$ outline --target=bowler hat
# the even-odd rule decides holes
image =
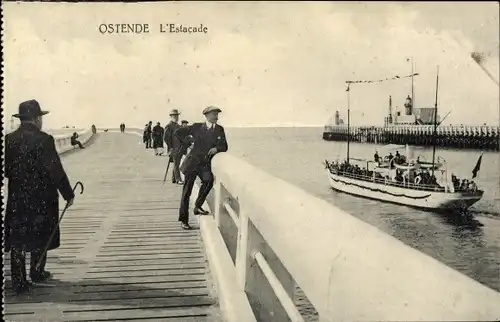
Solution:
[[[177,109],[173,109],[170,113],[169,115],[171,116],[176,115],[180,115],[180,113]]]
[[[202,111],[203,115],[205,115],[211,112],[215,112],[214,111],[219,113],[223,111],[219,108],[214,106],[210,106],[206,108]]]
[[[39,116],[45,115],[49,113],[49,111],[42,111],[39,104],[36,100],[31,100],[23,102],[19,105],[19,113],[17,114],[12,115],[17,118],[24,118],[33,119]]]
[[[187,124],[190,123],[186,120],[183,120],[182,119],[181,124]]]

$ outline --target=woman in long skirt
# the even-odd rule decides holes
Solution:
[[[153,146],[155,153],[155,155],[161,155],[164,154],[157,149],[163,149],[163,141],[164,129],[160,124],[160,122],[157,122],[157,124],[153,129],[152,133],[153,141]]]

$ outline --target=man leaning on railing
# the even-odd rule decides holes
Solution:
[[[215,154],[222,152],[226,152],[228,148],[224,128],[217,124],[218,119],[218,115],[221,111],[218,107],[210,106],[202,111],[207,121],[203,123],[195,123],[190,126],[178,129],[174,134],[180,138],[183,136],[192,135],[194,142],[193,148],[186,157],[182,164],[180,169],[185,176],[179,213],[179,220],[183,229],[191,229],[189,222],[189,204],[191,193],[197,176],[202,182],[195,204],[194,215],[205,215],[209,213],[202,207],[210,191],[213,186],[214,178],[211,168],[211,160]]]

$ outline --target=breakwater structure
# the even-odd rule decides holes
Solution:
[[[161,181],[168,158],[155,157],[142,146],[142,129],[128,129],[126,134],[114,129],[94,136],[90,149],[78,150],[78,156],[62,160],[72,180],[83,180],[87,191],[78,197],[61,224],[61,247],[49,253],[47,268],[56,277],[48,285],[40,284],[30,296],[15,296],[10,289],[9,255],[4,256],[5,295],[4,316],[6,321],[147,321],[225,321],[229,322],[342,321],[493,321],[500,318],[500,293],[481,284],[416,250],[334,206],[228,153],[219,153],[212,161],[215,184],[205,206],[213,215],[200,217],[193,231],[183,231],[177,222],[180,191],[178,185],[162,185]],[[299,307],[295,293],[298,287],[317,313],[313,317]]]
[[[336,112],[334,124],[324,125],[323,139],[330,141],[347,141],[365,143],[392,144],[406,144],[420,146],[432,146],[434,140],[437,147],[446,147],[462,149],[475,149],[495,151],[499,151],[500,133],[500,126],[476,125],[438,125],[435,130],[435,137],[433,121],[435,112],[434,108],[413,108],[411,98],[407,97],[405,104],[406,112],[403,116],[399,110],[392,114],[392,100],[389,96],[389,115],[385,117],[384,126],[347,126],[342,120],[338,111]],[[438,115],[436,115],[437,123],[441,123]]]

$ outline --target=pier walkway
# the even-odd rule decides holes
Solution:
[[[74,205],[67,211],[61,225],[61,248],[49,252],[47,267],[54,275],[52,280],[35,288],[31,295],[13,297],[8,287],[6,292],[5,320],[12,321],[115,321],[125,320],[144,321],[220,321],[216,300],[213,293],[199,230],[185,231],[180,229],[177,219],[180,196],[182,187],[169,184],[161,185],[167,158],[154,157],[139,144],[136,137],[114,133],[100,133],[88,148],[63,157],[64,166],[73,184],[80,179],[85,185],[84,194],[76,196]],[[4,266],[9,280],[10,258],[5,256]]]
[[[54,274],[53,279],[38,285],[31,294],[14,296],[10,290],[9,254],[4,255],[4,273],[6,278],[4,320],[9,321],[225,321],[231,322],[262,321],[268,322],[299,321],[329,321],[410,321],[500,320],[500,294],[447,267],[333,206],[226,153],[216,156],[212,162],[216,181],[207,206],[214,216],[190,217],[195,230],[183,231],[177,221],[181,187],[170,183],[170,173],[165,186],[162,182],[167,158],[154,156],[151,150],[143,149],[141,130],[134,134],[110,132],[84,137],[89,144],[86,150],[71,150],[63,156],[63,163],[72,183],[83,181],[85,189],[65,215],[61,227],[61,248],[50,252],[46,269]],[[69,151],[62,145],[61,152]]]

